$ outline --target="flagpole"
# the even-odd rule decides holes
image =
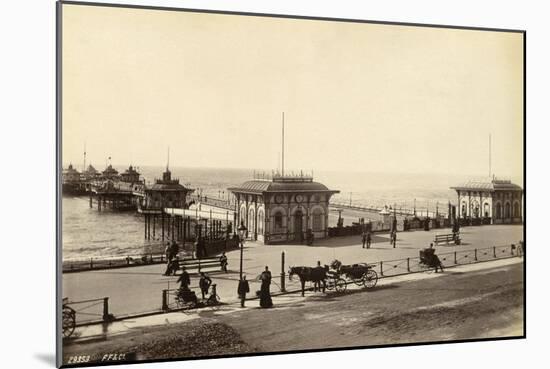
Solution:
[[[284,112],[282,112],[282,164],[281,169],[282,167],[281,174],[283,177],[284,175]]]

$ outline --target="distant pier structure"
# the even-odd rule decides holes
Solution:
[[[179,179],[171,177],[171,172],[168,166],[160,179],[156,179],[152,186],[145,186],[138,210],[144,217],[144,236],[146,240],[158,239],[163,241],[167,239],[174,241],[186,240],[191,233],[192,226],[190,221],[182,216],[166,212],[166,209],[188,209],[189,205],[187,198],[194,190],[181,185]],[[159,229],[159,234],[157,234],[157,226]]]
[[[458,202],[457,216],[462,223],[471,224],[502,224],[523,223],[523,189],[518,185],[506,179],[498,179],[494,177],[483,180],[471,180],[456,186],[450,187],[457,192]]]
[[[72,162],[68,167],[68,168],[63,170],[62,175],[62,192],[66,194],[75,195],[80,195],[86,193],[86,187],[84,182],[82,181],[81,174],[78,170],[73,167]]]
[[[145,184],[140,178],[140,173],[130,165],[125,172],[121,174],[109,164],[106,169],[99,175],[95,172],[91,178],[86,181],[88,189],[90,209],[96,203],[98,211],[106,210],[108,208],[116,210],[132,210],[137,208],[145,196]]]
[[[329,204],[331,196],[340,192],[336,190],[330,190],[325,185],[313,181],[313,176],[301,173],[297,175],[285,175],[274,173],[269,177],[259,175],[237,187],[229,188],[236,198],[236,216],[239,224],[243,223],[248,228],[248,237],[257,240],[262,241],[266,244],[291,241],[296,242],[304,242],[306,233],[309,229],[314,235],[315,239],[326,238],[328,234],[328,224]]]
[[[145,188],[145,196],[142,205],[143,210],[144,209],[178,208],[183,209],[187,208],[187,198],[194,190],[186,187],[179,183],[179,179],[172,179],[170,170],[167,166],[165,173],[164,171],[161,179],[156,179],[154,184]]]

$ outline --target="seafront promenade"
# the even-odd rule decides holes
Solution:
[[[273,277],[271,291],[275,293],[280,292],[281,253],[285,252],[285,273],[289,272],[287,267],[301,265],[314,266],[318,260],[323,264],[328,264],[336,258],[346,264],[362,262],[374,263],[418,257],[419,250],[428,246],[436,234],[448,233],[448,228],[428,231],[414,231],[398,233],[396,249],[391,247],[388,234],[376,234],[370,249],[362,249],[360,237],[337,237],[316,241],[313,246],[297,245],[265,245],[250,241],[245,243],[243,263],[244,271],[251,283],[251,292],[248,297],[253,298],[260,285],[255,279],[266,265],[270,267]],[[166,266],[158,264],[130,268],[63,274],[63,290],[72,292],[67,296],[71,302],[109,297],[109,313],[117,317],[161,310],[162,304],[162,290],[178,288],[177,277],[167,277],[162,275]],[[437,246],[436,251],[439,255],[458,253],[473,259],[473,253],[467,250],[487,250],[495,246],[499,247],[499,257],[507,256],[512,243],[516,244],[523,239],[523,225],[494,225],[478,227],[466,227],[461,229],[462,246]],[[208,273],[217,287],[218,294],[224,303],[237,303],[236,291],[239,272],[239,249],[227,253],[229,265],[229,273],[214,271]],[[77,322],[101,319],[101,306],[92,304],[91,307],[75,305],[77,312]],[[298,290],[300,286],[297,276],[290,282],[286,274],[285,282],[287,291]],[[398,265],[383,264],[383,271],[387,275],[392,275],[392,269]],[[198,287],[198,276],[191,274],[191,287]],[[453,262],[450,257],[443,262],[448,266]],[[492,257],[492,252],[485,252],[488,260]],[[247,303],[257,305],[257,301],[252,300]],[[197,288],[196,293],[200,297],[200,292]]]

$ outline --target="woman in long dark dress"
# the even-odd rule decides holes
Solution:
[[[273,306],[272,299],[270,293],[271,273],[266,265],[265,271],[261,273],[260,278],[261,282],[260,297],[260,307],[264,308],[268,308]]]

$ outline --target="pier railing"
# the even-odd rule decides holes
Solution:
[[[223,199],[212,196],[204,195],[202,196],[198,195],[194,197],[191,197],[191,200],[194,200],[203,204],[215,207],[233,211],[235,210],[235,204],[230,201],[226,199]]]
[[[140,266],[156,264],[165,264],[167,261],[165,253],[145,253],[122,256],[98,257],[91,257],[87,259],[71,260],[65,260],[63,263],[63,273],[79,272],[95,270],[99,270],[120,268]],[[233,250],[239,247],[239,243],[238,239],[231,238],[225,239],[206,240],[204,246],[204,257],[215,255],[225,251]],[[179,253],[180,260],[196,259],[195,255],[196,251],[194,246],[189,243]]]
[[[431,218],[447,217],[447,213],[445,211],[441,210],[434,211],[427,208],[417,207],[416,209],[412,208],[398,207],[396,205],[395,209],[387,207],[387,210],[393,214],[404,217],[414,217],[412,216],[424,217],[428,216]],[[332,201],[330,204],[330,208],[345,209],[374,213],[378,214],[378,213],[386,208],[383,206],[373,205],[349,202],[344,202]]]
[[[110,269],[145,265],[166,263],[166,257],[164,253],[148,253],[146,254],[137,254],[122,256],[96,257],[91,257],[87,259],[71,260],[67,260],[63,261],[63,273],[86,271],[93,270]]]

